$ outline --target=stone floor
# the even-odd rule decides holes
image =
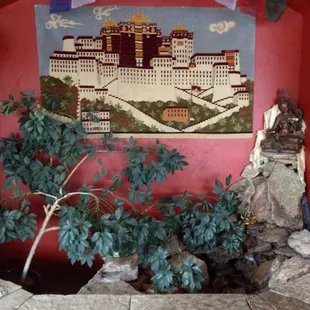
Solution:
[[[148,309],[161,310],[198,310],[202,309],[215,310],[229,309],[236,310],[310,310],[310,304],[307,304],[297,299],[287,297],[268,291],[259,295],[217,294],[159,295],[65,295],[34,295],[24,290],[19,286],[9,282],[0,279],[0,310],[66,310],[70,309],[79,310],[144,310]]]

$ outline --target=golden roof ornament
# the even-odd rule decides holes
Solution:
[[[175,30],[185,30],[185,28],[182,24],[178,24],[175,28]]]
[[[141,13],[136,13],[134,14],[129,18],[128,19],[129,22],[136,24],[146,24],[151,22],[151,20],[143,14]]]
[[[114,27],[116,26],[116,22],[112,19],[107,19],[102,25],[101,27]]]

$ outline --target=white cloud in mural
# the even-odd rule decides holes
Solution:
[[[217,32],[218,34],[222,34],[229,31],[236,26],[236,22],[234,21],[224,21],[226,20],[219,22],[215,24],[211,24],[209,27],[209,30],[212,32]]]
[[[112,7],[96,7],[93,9],[93,13],[95,16],[97,20],[102,20],[103,17],[109,17],[114,10],[118,10],[120,8],[116,6]]]
[[[72,20],[65,19],[62,15],[55,14],[51,14],[50,16],[50,20],[46,23],[46,28],[49,29],[57,29],[61,27],[64,28],[77,28],[77,26],[83,25],[83,24],[75,22]]]

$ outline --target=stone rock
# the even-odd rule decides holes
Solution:
[[[287,244],[287,242],[289,235],[285,228],[279,227],[273,227],[271,228],[265,228],[264,231],[256,236],[258,239],[266,242],[278,244],[280,246],[286,246]]]
[[[250,282],[258,289],[260,290],[267,286],[270,278],[270,270],[273,264],[273,261],[265,261],[255,270],[252,272],[249,278]]]
[[[237,270],[241,272],[247,278],[251,278],[251,275],[257,268],[258,267],[255,259],[254,258],[253,254],[246,253],[243,258],[239,259],[234,265]]]
[[[309,305],[308,305],[297,299],[288,297],[275,293],[269,290],[264,292],[263,292],[256,296],[261,299],[259,300],[265,301],[265,307],[255,307],[255,305],[251,303],[252,309],[269,310],[276,310],[274,309],[283,310],[290,310],[294,309],[299,310],[309,310]],[[252,295],[248,295],[247,298],[254,296]],[[266,307],[270,304],[270,308]]]
[[[247,295],[245,297],[249,305],[251,310],[277,310],[265,301],[259,295],[255,294]]]
[[[270,278],[277,272],[282,265],[287,259],[286,257],[282,256],[277,256],[273,261],[269,272]]]
[[[259,176],[255,178],[252,180],[252,182],[255,188],[260,184],[266,181],[266,178],[262,176]]]
[[[271,278],[269,282],[269,288],[274,291],[289,297],[297,298],[307,303],[310,303],[310,296],[309,292],[310,288],[310,260],[300,256],[296,256],[292,258],[287,260],[286,260],[275,274]]]
[[[254,248],[258,245],[257,239],[253,236],[249,234],[248,235],[247,233],[246,238],[244,242],[245,248],[246,246],[247,251]]]
[[[3,310],[7,310],[20,309],[21,306],[29,299],[34,295],[30,293],[29,292],[22,289],[18,289],[6,295],[0,299],[0,309]]]
[[[120,258],[116,257],[110,257],[104,258],[104,263],[102,267],[96,274],[89,282],[90,283],[96,282],[107,283],[111,283],[121,281],[131,281],[137,279],[138,275],[138,269],[139,259],[137,253],[129,257]]]
[[[298,278],[291,280],[286,283],[282,285],[279,285],[271,289],[274,291],[280,294],[297,299],[309,304],[307,309],[310,309],[310,296],[309,292],[310,288],[310,273],[307,274],[302,276]],[[298,310],[300,309],[298,308],[294,308]]]
[[[206,284],[209,282],[208,269],[206,263],[202,260],[191,254],[187,252],[183,252],[176,255],[168,261],[171,265],[171,266],[177,270],[179,270],[185,262],[192,258],[194,259],[194,263],[200,268],[202,272],[201,274],[205,281],[205,285]]]
[[[17,290],[21,288],[22,287],[11,282],[0,279],[0,298]]]
[[[116,295],[122,295],[127,294],[131,295],[140,294],[140,292],[136,291],[130,284],[123,281],[119,281],[119,282],[108,283],[96,282],[89,283],[84,286],[79,290],[78,294],[94,294],[109,295],[107,294]]]
[[[304,230],[296,232],[295,232],[289,237],[288,242],[289,246],[292,248],[302,256],[306,258],[310,258],[310,233],[309,231],[304,229]]]
[[[244,169],[241,175],[244,178],[251,180],[253,179],[261,173],[262,169],[260,168],[255,168],[253,164],[248,164]]]
[[[255,192],[255,188],[251,180],[245,179],[241,179],[243,180],[238,181],[230,186],[229,190],[237,193],[239,198],[241,201],[241,203],[239,207],[239,211],[242,215],[245,211],[247,206],[251,204],[251,199],[253,195]]]
[[[283,263],[276,273],[274,273],[269,282],[269,287],[272,289],[276,288],[277,286],[285,284],[290,281],[298,278],[306,274],[310,273],[310,260],[304,258],[300,256],[296,256],[294,257],[283,262]]]
[[[136,295],[131,297],[131,310],[150,310],[148,309],[157,310],[182,310],[186,309],[201,310],[209,309],[216,310],[224,309],[237,310],[250,310],[244,295],[230,294],[223,295],[221,294],[180,294],[172,295],[166,294],[168,295]]]
[[[268,162],[266,163],[261,167],[263,171],[262,173],[265,178],[269,177],[272,172],[275,165],[275,162]]]
[[[182,248],[179,242],[179,240],[177,236],[175,235],[173,235],[169,240],[167,244],[165,246],[165,252],[166,250],[169,256],[174,256],[182,252]]]
[[[104,310],[109,310],[113,309],[118,310],[130,310],[130,303],[131,295],[69,295],[65,296],[61,295],[36,295],[29,300],[24,303],[18,310],[72,310],[93,310],[97,309]],[[10,310],[14,310],[11,307]]]
[[[264,226],[261,224],[252,224],[254,225],[249,225],[247,228],[247,235],[255,237],[260,234],[264,231],[265,226]]]
[[[259,254],[264,253],[262,252],[266,252],[270,250],[271,250],[272,246],[271,243],[267,242],[266,242],[259,240],[261,242],[254,247],[248,249],[248,253]]]
[[[234,259],[240,258],[242,256],[242,252],[241,251],[237,251],[231,254],[230,254],[225,250],[221,247],[216,247],[212,249],[210,249],[200,248],[194,251],[194,255],[198,255],[205,254],[208,258],[212,260],[218,264],[224,264]]]
[[[267,158],[269,159],[267,160],[273,161],[277,163],[284,161],[288,163],[286,164],[293,164],[297,162],[297,155],[295,154],[282,153],[278,153],[266,152],[262,151],[261,154],[263,156]]]
[[[301,205],[301,200],[305,191],[305,184],[302,183],[298,175],[293,171],[282,164],[276,163],[270,176],[267,180],[269,199],[271,197],[274,201],[272,207],[272,220],[276,225],[294,230],[301,230],[303,227],[303,223]]]
[[[269,198],[269,195],[267,182],[265,179],[265,181],[257,185],[255,192],[252,198],[251,207],[255,214],[258,222],[272,222],[272,204]]]
[[[273,252],[275,251],[272,250],[262,253],[262,255],[265,259],[266,260],[273,260],[278,256]]]
[[[289,246],[283,247],[279,247],[281,246],[276,245],[276,248],[273,250],[275,254],[280,255],[282,255],[288,257],[293,257],[299,254]]]

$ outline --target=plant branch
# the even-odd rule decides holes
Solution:
[[[53,227],[52,227],[45,229],[45,234],[47,232],[59,230],[61,228],[59,227],[55,227],[57,226]]]
[[[76,195],[80,195],[89,196],[93,197],[96,201],[97,206],[99,206],[99,198],[95,195],[91,193],[87,192],[71,192],[56,200],[54,204],[57,204],[57,207],[60,208],[59,203],[63,200]],[[56,207],[55,210],[57,209]]]
[[[62,191],[65,185],[66,185],[73,175],[78,169],[86,160],[88,158],[88,154],[87,153],[75,167],[68,176],[63,183],[61,188],[60,189],[60,194],[62,194]],[[114,151],[100,150],[95,151],[98,153],[111,153],[109,152],[118,153],[125,153],[122,151]]]
[[[107,190],[108,193],[115,198],[117,198],[125,202],[129,205],[130,205],[130,206],[135,213],[139,213],[139,212],[133,204],[128,200],[124,198],[123,198],[120,196],[115,195],[112,191]],[[97,191],[102,191],[102,189],[91,189],[90,191],[94,192]]]
[[[111,191],[108,190],[108,191],[114,198],[118,198],[118,199],[122,200],[131,206],[131,207],[135,213],[139,213],[135,206],[128,200],[124,198],[120,197],[116,195]]]
[[[146,214],[148,212],[154,207],[156,206],[159,200],[159,198],[157,201],[146,209],[144,210],[142,214]]]
[[[60,194],[62,194],[62,190],[63,188],[68,182],[73,175],[82,164],[88,157],[88,153],[86,156],[84,156],[81,160],[75,167],[68,176],[63,183],[61,188],[60,189]]]
[[[31,194],[36,195],[43,195],[47,197],[49,197],[55,200],[59,199],[55,196],[53,195],[52,195],[42,192],[36,192]]]
[[[30,251],[26,260],[22,273],[21,280],[20,279],[21,284],[23,284],[27,275],[29,268],[38,245],[43,235],[46,231],[46,228],[49,222],[49,221],[53,214],[55,210],[58,206],[56,202],[51,206],[47,206],[48,211],[37,236],[35,238],[34,242],[31,247]]]

